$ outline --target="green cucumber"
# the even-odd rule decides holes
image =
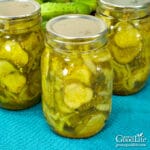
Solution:
[[[41,4],[41,13],[44,20],[48,20],[54,17],[65,14],[90,14],[91,12],[91,11],[89,7],[89,6],[86,5],[81,3],[75,3],[71,2],[67,3],[54,3],[49,2]]]
[[[72,0],[72,2],[76,2],[85,4],[89,6],[92,11],[95,11],[97,6],[97,0]]]
[[[70,0],[47,0],[47,2],[52,2],[59,3],[63,3],[70,2]]]
[[[34,0],[40,4],[44,3],[43,2],[43,0]]]

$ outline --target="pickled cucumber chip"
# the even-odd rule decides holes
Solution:
[[[15,73],[11,73],[6,76],[2,78],[1,79],[1,83],[11,92],[16,93],[16,94],[20,92],[26,83],[26,78],[24,76],[17,72],[13,72]]]
[[[93,114],[89,120],[86,124],[82,124],[80,125],[76,128],[76,132],[80,135],[84,137],[85,135],[85,137],[89,135],[93,135],[99,131],[104,127],[106,118],[105,117],[103,114]]]
[[[85,85],[89,85],[90,84],[91,74],[91,73],[88,68],[84,65],[82,66],[80,66],[76,68],[75,69],[71,74],[71,75],[66,78],[69,79],[75,79],[80,81],[81,82],[87,84]]]
[[[64,91],[65,93],[64,100],[65,104],[71,108],[75,109],[88,102],[91,101],[92,97],[93,97],[93,93],[92,89],[86,87],[79,83],[72,83],[66,86]]]
[[[115,60],[116,61],[121,64],[126,64],[132,61],[139,53],[141,51],[142,45],[141,45],[137,47],[133,47],[122,49],[121,49],[114,45],[111,45],[110,47],[110,51],[112,55]]]
[[[115,33],[114,40],[117,46],[121,48],[135,47],[139,45],[141,42],[141,36],[138,30],[131,25],[131,24],[124,22],[120,22],[117,27],[117,33]]]
[[[27,64],[28,62],[28,55],[20,46],[18,42],[9,40],[7,41],[1,46],[0,53],[0,58],[2,59],[6,59],[12,62],[16,65],[23,66]]]
[[[20,43],[22,48],[28,51],[31,51],[35,49],[36,48],[40,47],[42,44],[43,43],[40,44],[39,42],[43,40],[42,38],[43,37],[39,35],[42,33],[37,34],[39,33],[33,32],[29,34],[28,34],[26,38]]]
[[[62,59],[54,56],[54,58],[52,55],[51,59],[52,57],[51,69],[51,73],[57,74],[58,76],[62,76],[63,74],[62,75],[63,67],[64,63],[63,63]]]
[[[139,82],[144,83],[145,80],[146,82],[149,72],[149,67],[144,67],[144,68],[137,70],[133,71],[133,75],[132,73],[128,80],[124,81],[124,84],[123,84],[126,89],[131,90],[135,87],[136,82]]]
[[[56,103],[57,105],[55,107],[57,106],[58,108],[60,112],[65,113],[71,113],[72,111],[72,109],[65,104],[63,100],[63,93],[61,92],[55,92],[55,97]]]
[[[98,51],[96,54],[95,51],[93,56],[93,53],[91,57],[93,62],[96,63],[105,62],[110,61],[111,57],[110,53],[108,49],[103,49],[105,50]]]
[[[82,55],[82,58],[84,63],[90,71],[94,74],[96,74],[97,70],[96,66],[92,60],[88,55]]]
[[[4,60],[1,60],[0,63],[0,78],[3,77],[9,74],[9,73],[17,71],[15,67],[10,63]],[[1,80],[2,79],[0,79],[0,80]]]

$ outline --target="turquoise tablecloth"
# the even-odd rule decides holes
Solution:
[[[113,107],[111,115],[107,124],[103,130],[99,133],[91,138],[85,139],[70,139],[59,136],[52,132],[45,120],[43,116],[41,108],[41,103],[35,106],[26,110],[20,111],[11,111],[0,109],[0,150],[102,150],[112,150],[116,149],[121,150],[127,149],[128,150],[150,150],[150,79],[144,89],[140,92],[134,95],[128,96],[113,96]],[[137,144],[137,145],[133,147],[133,144]],[[127,143],[124,141],[127,140]]]

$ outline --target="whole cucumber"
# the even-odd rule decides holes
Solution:
[[[57,16],[65,14],[89,14],[91,13],[91,9],[87,5],[80,3],[69,2],[67,3],[54,3],[49,2],[41,4],[41,14],[44,20],[49,20],[49,19],[54,17]]]
[[[40,4],[44,3],[43,2],[43,0],[34,0]]]
[[[70,2],[70,0],[47,0],[47,2],[51,2],[60,3]]]
[[[97,0],[70,0],[73,2],[77,2],[82,3],[87,5],[92,9],[90,10],[95,11],[97,6]]]

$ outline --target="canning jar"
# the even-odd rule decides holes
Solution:
[[[29,0],[23,0],[25,1],[18,0],[14,0],[10,1],[6,0],[4,1],[0,1],[0,107],[14,110],[26,108],[35,104],[40,100],[41,87],[40,82],[40,58],[43,48],[44,50],[44,45],[43,34],[41,30],[41,23],[40,8],[39,4],[33,1]]]
[[[112,81],[113,73],[111,63],[111,56],[107,48],[107,29],[106,24],[102,21],[93,16],[83,15],[64,15],[55,18],[49,21],[46,26],[47,31],[46,38],[46,47],[42,55],[41,67],[42,75],[42,101],[43,111],[46,118],[48,122],[54,131],[59,134],[63,136],[74,138],[83,138],[91,136],[95,134],[102,129],[105,124],[105,122],[108,118],[111,108],[112,85]]]
[[[117,0],[99,0],[98,8],[97,11],[96,16],[105,20],[108,26],[109,30],[109,49],[113,58],[114,79],[113,90],[114,94],[123,95],[127,95],[135,93],[141,90],[144,86],[148,78],[150,67],[150,10],[150,0],[127,0],[123,1]]]

